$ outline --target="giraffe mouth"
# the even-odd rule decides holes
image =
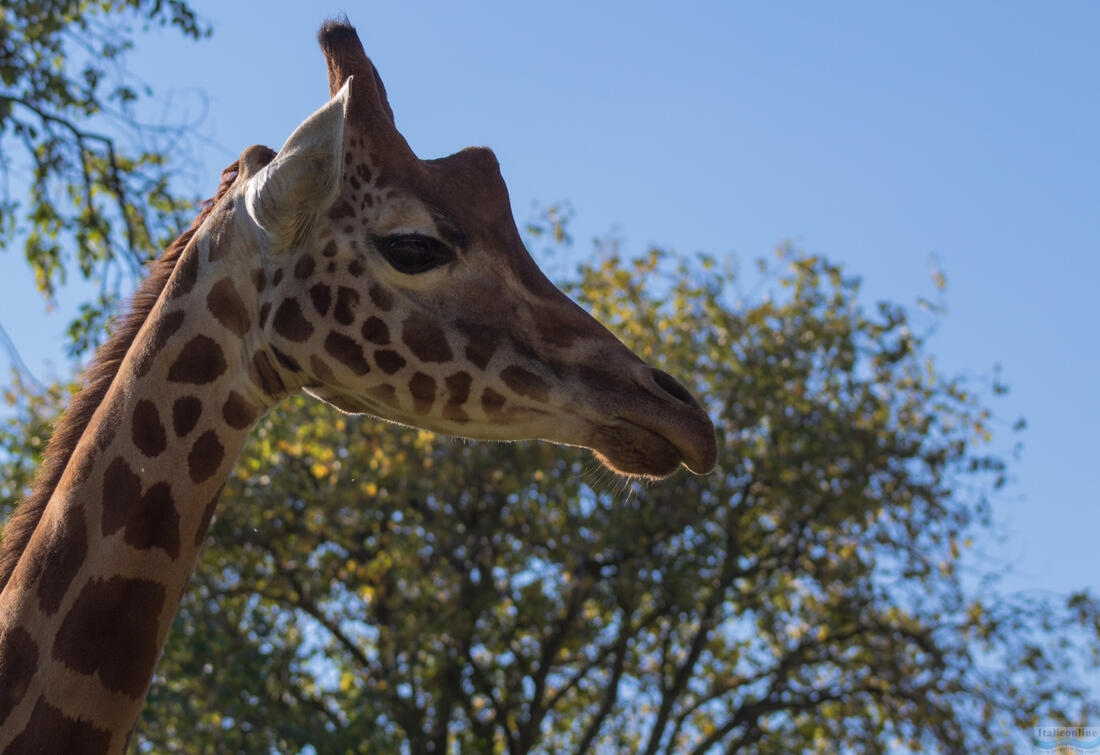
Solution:
[[[658,479],[670,476],[682,465],[697,474],[704,474],[714,466],[714,452],[713,428],[700,436],[709,438],[708,442],[700,444],[675,443],[664,434],[624,417],[616,417],[614,424],[599,425],[594,429],[591,447],[599,461],[615,472],[629,476]]]

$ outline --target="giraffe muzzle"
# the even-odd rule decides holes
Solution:
[[[717,456],[715,429],[708,415],[689,390],[669,374],[659,369],[646,367],[647,373],[641,380],[642,385],[657,402],[657,407],[651,408],[640,406],[641,411],[625,418],[630,423],[657,434],[676,449],[680,456],[682,464],[695,474],[707,474],[715,467]]]
[[[654,478],[662,478],[671,475],[682,465],[695,474],[706,474],[714,468],[717,455],[715,431],[710,418],[688,390],[668,374],[639,363],[632,386],[618,390],[614,408],[609,417],[595,424],[588,444],[607,467],[624,474]]]

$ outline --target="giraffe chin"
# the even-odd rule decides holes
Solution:
[[[590,447],[598,461],[613,472],[629,477],[657,480],[665,478],[676,472],[682,464],[690,469],[679,449],[661,435],[632,423],[627,423],[600,427],[596,430]]]

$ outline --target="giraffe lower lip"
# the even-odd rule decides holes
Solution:
[[[698,415],[703,418],[701,422],[694,416],[682,426],[664,432],[660,429],[655,429],[625,417],[617,417],[618,421],[628,426],[637,433],[643,433],[650,436],[668,451],[660,456],[675,456],[677,464],[663,474],[671,474],[681,463],[694,474],[706,474],[712,470],[716,461],[716,450],[714,429],[706,415],[699,411]]]
[[[597,428],[595,441],[592,447],[601,461],[612,470],[623,474],[659,478],[667,477],[676,471],[683,462],[682,454],[677,447],[662,435],[620,416],[614,425],[604,425]]]

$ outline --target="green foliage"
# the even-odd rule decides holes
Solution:
[[[155,752],[475,752],[526,753],[887,752],[893,749],[1004,752],[1035,722],[1078,724],[1098,714],[1074,675],[1100,664],[1100,601],[1080,591],[1065,598],[1004,595],[973,575],[969,551],[990,531],[991,495],[1005,482],[1006,462],[988,450],[993,419],[982,390],[939,371],[905,309],[885,302],[870,312],[859,303],[858,282],[827,261],[786,251],[759,269],[767,296],[738,298],[739,278],[707,257],[681,264],[658,252],[625,262],[608,244],[580,273],[572,292],[644,358],[684,380],[704,401],[716,422],[721,459],[716,473],[644,486],[607,479],[585,452],[535,443],[472,444],[342,414],[301,397],[283,403],[260,422],[234,472],[153,686],[134,743]],[[134,112],[145,92],[122,71],[134,24],[172,25],[193,39],[208,33],[181,0],[13,0],[0,6],[0,168],[7,178],[26,166],[27,197],[0,196],[0,246],[21,242],[43,293],[51,297],[68,273],[101,281],[101,297],[84,305],[70,331],[76,353],[96,342],[118,286],[182,226],[166,150],[142,148]],[[17,371],[3,395],[6,408],[0,430],[0,518],[26,493],[54,419],[76,386],[39,386]],[[553,248],[568,241],[568,210],[528,229]]]
[[[0,478],[0,505],[4,521],[16,503],[29,492],[31,482],[40,464],[54,421],[75,392],[77,385],[63,386],[54,384],[44,386],[33,382],[26,373],[13,369],[11,375],[11,384],[3,389],[3,418],[0,422],[0,447],[4,461]]]
[[[1100,661],[1100,604],[1081,592],[1064,600],[1003,595],[971,575],[973,543],[989,533],[990,498],[1006,476],[1005,462],[988,451],[992,416],[980,391],[939,372],[904,308],[884,303],[867,312],[858,299],[858,282],[827,261],[786,251],[761,268],[763,297],[737,299],[738,277],[708,258],[680,265],[659,252],[624,261],[607,248],[577,278],[573,293],[647,360],[683,379],[702,397],[718,427],[719,469],[704,478],[683,473],[648,487],[605,478],[586,452],[536,443],[468,443],[339,413],[305,397],[285,401],[260,422],[234,472],[152,688],[135,740],[142,750],[161,752],[474,752],[526,753],[887,752],[899,746],[913,750],[1007,752],[1038,722],[1080,723],[1098,714],[1074,675]],[[51,412],[66,396],[18,385],[9,396],[19,420],[0,435],[6,455],[4,507],[20,494]]]
[[[191,39],[210,33],[182,0],[9,0],[0,7],[0,171],[5,176],[0,202],[0,248],[20,243],[41,292],[51,298],[72,273],[101,282],[102,301],[88,304],[70,328],[73,353],[80,353],[101,338],[106,313],[121,276],[133,277],[182,228],[184,204],[168,190],[172,167],[170,141],[180,139],[181,130],[141,126],[134,113],[141,99],[151,94],[123,69],[126,53],[132,48],[133,25],[172,25]],[[11,185],[28,188],[23,198],[10,194]]]

